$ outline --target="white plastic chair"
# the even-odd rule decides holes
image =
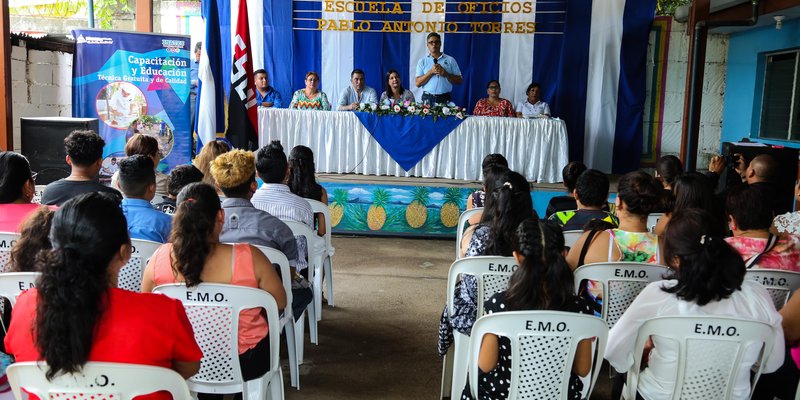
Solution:
[[[260,250],[270,261],[273,265],[278,264],[280,267],[280,273],[283,286],[286,293],[287,301],[287,306],[281,316],[281,325],[286,331],[287,354],[289,359],[290,377],[290,384],[299,390],[299,366],[302,362],[303,358],[304,336],[304,324],[305,313],[309,312],[309,318],[313,318],[312,316],[314,311],[313,304],[309,304],[306,310],[299,316],[295,320],[291,306],[293,299],[291,283],[292,282],[288,259],[283,253],[278,250],[264,246],[253,246]],[[311,332],[312,337],[316,336],[317,332]],[[308,325],[312,327],[313,323]]]
[[[142,277],[144,269],[150,258],[162,244],[160,243],[147,240],[131,239],[132,250],[131,257],[127,264],[120,270],[118,278],[118,288],[136,292],[141,292]]]
[[[34,195],[31,201],[32,203],[41,204],[41,200],[44,190],[47,185],[35,185],[35,188]]]
[[[475,215],[483,212],[484,207],[477,207],[470,209],[466,210],[460,214],[457,227],[456,236],[456,259],[460,259],[460,248],[467,222]]]
[[[476,256],[456,260],[451,266],[448,274],[447,311],[452,316],[454,312],[453,298],[455,294],[455,287],[460,278],[461,273],[475,276],[477,280],[477,304],[479,310],[483,310],[483,303],[496,293],[506,289],[511,275],[517,267],[514,257],[489,256]],[[449,391],[451,399],[459,399],[466,382],[468,350],[468,337],[454,329],[453,333],[454,341],[446,356],[452,360],[446,359],[443,366],[442,389],[441,397],[445,397]],[[483,311],[475,317],[479,318],[483,315]]]
[[[327,280],[328,304],[330,307],[334,307],[334,300],[332,268],[332,257],[335,253],[335,249],[332,245],[331,240],[331,229],[332,231],[330,210],[327,204],[311,199],[306,199],[311,206],[314,213],[321,213],[324,215],[325,223],[325,235],[323,236],[326,248],[326,252],[323,258],[323,265],[324,277],[320,278]]]
[[[10,271],[11,251],[14,245],[19,238],[19,234],[11,232],[0,232],[0,273],[2,273]]]
[[[7,375],[16,400],[25,399],[29,396],[23,396],[21,389],[41,399],[52,399],[65,398],[81,400],[102,399],[130,400],[136,397],[160,391],[168,391],[174,400],[191,400],[192,398],[185,380],[176,372],[167,368],[152,366],[120,363],[92,362],[86,363],[80,372],[72,374],[59,374],[51,381],[44,376],[48,368],[45,362],[19,362],[8,366]]]
[[[757,362],[752,366],[751,394],[761,373],[761,369],[772,352],[773,342],[772,327],[766,323],[729,317],[717,317],[706,315],[699,316],[679,316],[657,317],[647,321],[639,328],[633,355],[634,364],[628,372],[626,389],[622,396],[627,399],[635,399],[636,395],[643,351],[647,341],[652,335],[671,339],[678,348],[679,354],[677,365],[676,385],[672,389],[672,399],[729,399],[734,386],[731,382],[737,378],[744,354],[754,346],[761,350],[761,354]]]
[[[609,328],[612,328],[632,302],[647,285],[652,282],[663,280],[665,275],[669,272],[669,268],[656,264],[625,262],[603,262],[583,265],[574,271],[574,278],[576,293],[580,290],[582,280],[589,280],[602,283],[602,317],[607,323]]]
[[[277,305],[272,295],[263,290],[234,285],[203,283],[189,289],[182,283],[157,286],[153,291],[180,300],[184,305],[195,334],[195,338],[203,353],[200,371],[189,379],[189,387],[194,392],[216,394],[228,394],[241,392],[246,400],[266,400],[269,388],[270,400],[284,399],[283,377],[279,361],[279,336],[280,319]],[[243,381],[239,362],[238,339],[239,313],[245,309],[262,308],[266,313],[268,326],[274,328],[268,336],[269,340],[269,359],[263,361],[269,363],[269,370],[264,376],[250,381]]]
[[[316,322],[321,320],[322,306],[322,274],[323,258],[326,253],[324,239],[320,237],[309,227],[302,223],[294,221],[282,220],[291,230],[295,236],[305,236],[308,250],[308,279],[311,284],[313,292],[313,302],[316,319],[312,324],[316,325]],[[317,327],[314,326],[309,329],[316,332]],[[312,338],[313,343],[318,344],[318,341]]]
[[[469,345],[469,373],[470,389],[474,398],[478,398],[478,361],[483,335],[490,333],[509,338],[511,342],[512,363],[511,370],[511,381],[508,398],[513,399],[523,398],[540,399],[569,399],[568,392],[573,363],[578,344],[581,340],[596,338],[594,342],[592,367],[588,376],[590,380],[582,398],[588,399],[600,372],[608,335],[608,327],[602,319],[592,316],[566,312],[550,311],[512,311],[486,315],[477,320],[473,327]]]
[[[648,232],[653,233],[658,222],[664,215],[664,213],[650,213],[648,216],[647,220],[646,225]]]
[[[790,296],[795,290],[800,289],[800,273],[786,270],[768,269],[762,269],[755,268],[747,270],[746,277],[763,285],[767,290],[777,310],[780,310],[788,300]]]
[[[18,296],[23,292],[31,288],[35,287],[36,280],[41,276],[41,272],[9,272],[0,274],[0,297],[8,299],[12,307],[15,303]]]
[[[564,231],[563,234],[565,242],[565,247],[573,247],[577,241],[585,232],[582,230],[570,230],[568,231]]]

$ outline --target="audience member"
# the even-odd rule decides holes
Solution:
[[[727,232],[723,205],[719,204],[713,193],[713,185],[709,180],[706,175],[696,172],[692,172],[678,177],[673,181],[671,193],[664,194],[667,196],[672,195],[670,210],[665,213],[658,221],[653,231],[657,236],[662,237],[670,220],[672,213],[688,208],[698,208],[708,211],[713,221],[713,225],[708,228],[714,230],[715,235],[721,236],[725,236]]]
[[[567,196],[557,196],[550,199],[546,211],[546,215],[548,219],[556,212],[573,210],[577,209],[577,203],[573,195],[577,182],[578,177],[588,168],[581,162],[576,162],[574,161],[567,164],[562,170],[562,176],[563,184],[568,194]]]
[[[800,200],[800,180],[795,185],[794,195],[795,209],[796,211],[786,213],[776,216],[773,222],[776,232],[798,235],[800,234],[800,211],[797,211]]]
[[[137,154],[120,161],[119,184],[124,196],[122,203],[122,209],[126,219],[131,238],[166,243],[169,239],[171,228],[171,217],[153,208],[150,202],[155,195],[155,178],[152,160],[146,156]]]
[[[607,176],[603,173],[594,169],[589,169],[582,173],[577,180],[573,193],[577,206],[577,210],[563,211],[558,211],[548,218],[548,219],[556,222],[564,231],[575,230],[582,230],[589,221],[597,219],[608,222],[615,226],[618,225],[618,219],[612,214],[602,210],[603,206],[607,204],[609,188],[610,183]]]
[[[508,168],[508,161],[502,154],[494,153],[485,156],[482,162],[483,188],[474,192],[468,197],[466,209],[469,209],[477,207],[484,207],[487,180],[491,168],[496,166],[505,167],[506,171]]]
[[[264,183],[255,193],[251,199],[252,204],[258,209],[265,211],[282,220],[300,222],[312,229],[314,228],[314,213],[309,203],[303,198],[292,193],[286,183],[290,172],[287,158],[279,141],[273,141],[272,143],[261,148],[256,155],[256,171]],[[298,261],[296,267],[301,274],[307,274],[307,262],[306,257],[308,253],[307,244],[304,237],[298,237]],[[308,285],[304,280],[303,286]]]
[[[378,100],[377,92],[372,88],[365,85],[365,75],[363,71],[359,69],[356,69],[351,72],[351,84],[344,89],[340,95],[339,99],[338,110],[343,111],[354,110],[358,109],[360,104],[377,104]]]
[[[292,292],[293,296],[292,307],[295,316],[300,316],[312,299],[311,289],[302,287],[302,279],[296,272],[298,256],[296,242],[289,227],[282,221],[266,212],[255,208],[250,201],[257,188],[255,177],[255,158],[252,152],[241,150],[233,150],[219,156],[211,164],[211,174],[226,197],[222,202],[222,209],[226,215],[220,236],[220,241],[228,243],[245,243],[273,248],[280,251],[287,257],[293,285]]]
[[[656,178],[666,190],[672,190],[674,184],[677,178],[683,174],[683,166],[681,160],[677,157],[673,155],[667,155],[659,158],[656,164],[655,174]]]
[[[487,165],[487,168],[483,170],[483,185],[482,189],[471,193],[467,201],[467,209],[470,209],[478,207],[485,207],[486,201],[486,193],[491,193],[496,189],[495,185],[500,177],[509,171],[508,167],[500,164]],[[479,211],[469,218],[468,222],[470,226],[479,224],[482,218],[483,211]]]
[[[276,108],[282,108],[282,99],[280,93],[272,87],[270,85],[269,77],[267,73],[264,69],[259,69],[254,72],[254,76],[256,89],[256,102],[259,107]]]
[[[480,224],[469,228],[465,233],[465,238],[462,240],[460,254],[467,257],[484,255],[511,256],[517,243],[516,232],[520,223],[527,219],[538,219],[538,214],[533,210],[529,184],[524,177],[513,171],[506,171],[491,185],[496,188],[486,197],[486,203]],[[445,354],[452,340],[452,330],[455,329],[468,336],[477,316],[477,279],[471,275],[463,275],[462,279],[455,289],[454,304],[454,314],[450,316],[446,306],[443,312],[439,330],[439,350],[441,355]]]
[[[167,196],[162,196],[162,202],[154,205],[156,209],[166,214],[171,215],[175,214],[177,195],[183,187],[191,183],[203,181],[203,174],[198,168],[191,164],[185,164],[173,168],[169,175],[167,187]]]
[[[526,92],[527,97],[526,101],[517,103],[516,112],[517,117],[524,117],[528,118],[539,117],[550,117],[551,113],[548,104],[540,99],[541,86],[539,83],[533,82],[527,87]]]
[[[786,347],[783,365],[773,373],[762,374],[757,384],[752,399],[756,400],[795,399],[797,386],[800,379],[800,290],[795,290],[786,304],[779,311],[782,317],[782,324]]]
[[[289,109],[312,110],[331,110],[331,105],[325,93],[319,90],[320,77],[317,72],[311,71],[306,74],[305,81],[305,88],[295,91],[291,100],[289,107]]]
[[[749,185],[729,189],[726,205],[730,227],[734,236],[724,239],[743,257],[747,269],[751,267],[788,270],[800,272],[800,237],[789,234],[782,234],[774,235],[768,231],[772,222],[772,214],[766,194],[757,188]]]
[[[573,275],[563,256],[564,238],[561,229],[551,221],[524,220],[517,229],[518,240],[513,253],[518,267],[511,277],[507,289],[492,296],[484,305],[487,314],[509,311],[538,310],[545,310],[592,314],[591,310],[585,302],[574,294]],[[479,370],[477,399],[507,399],[510,386],[512,355],[511,342],[507,337],[488,334],[483,337],[478,362]],[[592,342],[588,338],[579,342],[572,366],[572,374],[570,378],[568,398],[580,398],[583,388],[583,383],[580,377],[585,377],[591,371],[592,361]],[[473,399],[468,383],[462,394],[462,399]]]
[[[152,136],[144,134],[135,134],[126,142],[125,149],[126,156],[141,155],[148,157],[152,160],[156,182],[156,192],[159,196],[168,194],[167,183],[168,178],[167,175],[157,170],[158,165],[161,160],[161,156],[158,139]],[[112,176],[111,183],[111,187],[121,191],[119,183],[119,173],[118,171]]]
[[[488,97],[478,100],[474,109],[473,114],[477,116],[515,117],[516,116],[513,104],[507,99],[500,98],[501,88],[498,80],[491,80],[487,85],[487,93]]]
[[[32,202],[35,192],[35,180],[36,174],[31,171],[29,163],[25,156],[11,151],[0,151],[0,232],[18,232],[21,222],[41,206]]]
[[[646,224],[647,218],[654,208],[659,207],[663,198],[663,188],[652,176],[640,171],[625,174],[619,181],[616,202],[617,216],[619,220],[619,228],[600,232],[596,231],[590,231],[581,236],[570,250],[567,259],[570,265],[574,269],[582,265],[596,262],[625,261],[653,263],[661,263],[658,238],[655,234],[648,232]]]
[[[288,160],[290,170],[288,180],[288,185],[292,193],[304,198],[319,201],[326,205],[328,204],[328,195],[326,189],[316,182],[315,173],[314,155],[312,150],[306,146],[298,145],[291,150]],[[323,237],[326,233],[326,223],[324,214],[320,213],[315,213],[316,226],[318,235]]]
[[[411,91],[403,87],[401,78],[399,72],[391,68],[386,74],[385,83],[385,90],[382,94],[379,100],[381,104],[393,105],[396,103],[400,103],[407,102],[411,103],[415,102],[415,97]]]
[[[50,233],[52,250],[43,250],[36,269],[43,272],[35,287],[24,292],[17,298],[4,348],[19,362],[44,360],[50,368],[46,374],[49,380],[63,373],[77,373],[87,361],[97,361],[140,364],[171,368],[187,379],[199,371],[202,353],[195,341],[191,325],[180,301],[165,296],[137,293],[116,288],[119,270],[128,262],[132,251],[125,220],[116,197],[101,193],[88,193],[75,196],[55,212]],[[169,399],[170,395],[156,394],[155,399]]]
[[[215,182],[210,172],[210,164],[216,157],[231,150],[231,149],[227,142],[220,140],[215,140],[204,145],[197,157],[193,160],[193,164],[200,170],[203,175],[202,182],[214,187],[215,186]]]
[[[144,271],[141,292],[151,292],[155,286],[183,281],[190,288],[202,283],[221,283],[261,289],[270,293],[274,298],[279,309],[286,307],[286,295],[281,282],[269,261],[259,250],[248,244],[223,244],[218,240],[224,222],[225,214],[221,207],[219,198],[214,188],[202,183],[191,183],[178,194],[178,206],[169,243],[162,245],[153,255]],[[269,327],[261,308],[244,310],[240,312],[238,339],[239,358],[243,379],[247,381],[263,376],[269,369],[269,345],[268,334],[280,334],[280,327]]]
[[[705,210],[685,209],[674,213],[665,235],[664,258],[674,269],[668,280],[651,283],[638,296],[610,331],[605,357],[616,371],[624,374],[633,366],[635,345],[638,330],[646,321],[655,317],[684,315],[705,316],[728,316],[764,322],[773,327],[771,335],[776,342],[763,367],[764,372],[774,372],[783,362],[784,347],[781,320],[766,289],[756,282],[745,279],[745,270],[742,260],[730,246],[710,228],[713,220]],[[678,349],[671,339],[653,335],[647,366],[639,375],[638,393],[645,399],[666,399],[672,397],[678,365],[675,361],[678,357]],[[761,351],[761,345],[749,347],[739,365],[734,366],[735,370],[731,399],[747,399],[750,394],[751,369]],[[689,351],[699,350],[690,347]]]
[[[49,251],[52,247],[49,238],[50,230],[54,214],[54,210],[44,206],[40,206],[24,220],[20,228],[20,237],[15,243],[11,251],[10,258],[10,272],[28,272],[37,271],[36,259],[38,254],[42,251]]]
[[[773,217],[792,210],[792,205],[790,199],[780,196],[781,191],[776,185],[775,180],[778,169],[777,161],[771,156],[767,154],[756,155],[749,163],[741,154],[735,154],[733,158],[735,165],[726,166],[724,159],[719,156],[713,156],[709,164],[709,175],[713,180],[718,181],[716,192],[724,201],[730,188],[745,184],[755,187],[763,192],[768,200]]]
[[[120,197],[119,191],[103,185],[96,180],[102,164],[102,155],[105,142],[96,132],[89,130],[74,130],[64,140],[67,164],[71,166],[71,174],[67,177],[51,183],[46,186],[42,195],[42,204],[53,205],[60,205],[79,194],[98,191],[112,193]]]

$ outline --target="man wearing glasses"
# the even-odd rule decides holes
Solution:
[[[423,88],[422,102],[431,105],[450,102],[453,84],[461,84],[463,80],[459,67],[455,59],[441,52],[441,36],[434,32],[427,35],[427,46],[429,54],[419,60],[416,69],[416,86]]]

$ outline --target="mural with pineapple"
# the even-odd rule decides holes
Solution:
[[[448,187],[373,185],[346,183],[320,182],[331,195],[329,202],[333,229],[335,233],[354,233],[373,234],[454,236],[459,215],[464,209],[467,196],[475,189]]]

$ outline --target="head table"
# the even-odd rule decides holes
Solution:
[[[353,111],[308,111],[259,108],[259,144],[263,146],[273,140],[280,140],[287,154],[295,145],[305,145],[312,149],[315,155],[316,171],[320,173],[349,173],[405,177],[441,178],[467,180],[481,180],[481,161],[486,154],[502,153],[509,160],[509,167],[523,175],[531,182],[552,183],[561,182],[561,170],[568,162],[568,140],[564,121],[557,119],[532,119],[470,116],[454,129],[412,168],[406,171],[391,157],[364,126]]]

